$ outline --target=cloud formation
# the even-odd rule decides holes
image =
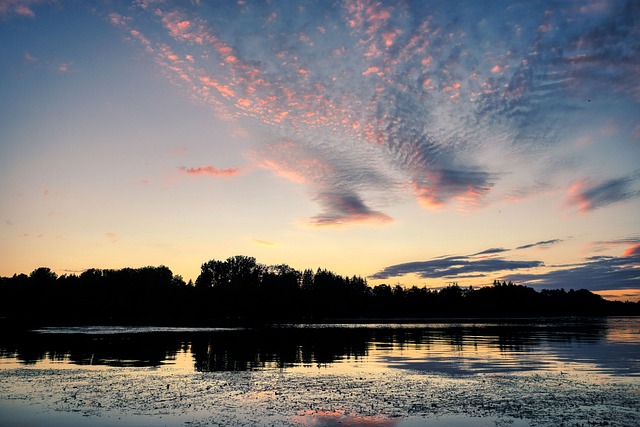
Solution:
[[[515,249],[519,250],[532,248],[535,247],[541,247],[546,248],[551,246],[562,242],[564,240],[558,239],[550,239],[552,240],[540,241],[535,243],[527,244],[520,246],[516,247]]]
[[[20,16],[32,18],[36,16],[33,10],[33,6],[43,2],[42,0],[2,0],[0,3],[0,16],[5,16],[13,14]]]
[[[341,225],[352,222],[371,222],[384,223],[392,221],[390,217],[381,212],[372,210],[364,203],[360,197],[355,194],[343,193],[322,193],[317,196],[319,202],[323,209],[321,213],[312,218],[311,224],[320,226],[333,225]]]
[[[505,11],[500,5],[469,4],[453,13],[441,3],[406,3],[363,1],[338,3],[338,7],[312,2],[266,4],[246,1],[236,5],[198,5],[189,8],[174,2],[136,2],[137,8],[110,12],[108,21],[126,31],[127,37],[139,43],[171,81],[185,90],[194,100],[211,106],[221,118],[234,122],[257,123],[273,135],[274,140],[285,139],[297,147],[289,157],[270,158],[270,147],[255,151],[257,156],[265,155],[261,162],[279,175],[309,184],[312,196],[324,210],[313,222],[364,215],[370,211],[352,206],[391,203],[376,190],[392,182],[395,195],[410,194],[427,210],[454,204],[466,210],[484,207],[498,188],[504,200],[519,189],[503,187],[504,159],[517,159],[518,167],[531,168],[539,146],[552,147],[560,142],[555,114],[587,90],[604,94],[603,79],[620,90],[638,83],[636,45],[638,28],[634,2],[591,8],[589,2],[551,6],[514,4]],[[579,193],[589,202],[581,208],[587,210],[631,197],[626,180],[605,183]],[[293,160],[303,156],[306,163],[299,165]]]
[[[637,174],[619,178],[609,179],[598,183],[594,183],[587,179],[583,179],[573,183],[569,189],[567,203],[578,208],[580,213],[587,213],[593,210],[607,206],[611,204],[640,197],[639,184]]]
[[[456,279],[486,277],[488,273],[495,273],[540,267],[545,265],[543,261],[533,260],[509,260],[497,254],[506,254],[515,250],[521,250],[536,247],[547,247],[560,243],[562,239],[550,239],[520,246],[513,249],[499,247],[487,249],[468,255],[445,256],[423,261],[403,263],[389,266],[371,276],[372,279],[384,279],[411,274],[416,274],[423,279],[434,278],[449,278]]]
[[[629,236],[629,237],[620,239],[616,239],[604,241],[598,241],[593,243],[593,245],[596,249],[596,251],[600,251],[606,248],[611,247],[618,247],[623,246],[625,248],[622,254],[623,257],[629,257],[634,256],[639,254],[640,250],[640,236]]]
[[[624,257],[636,257],[640,256],[640,243],[633,245],[626,249],[623,254]]]
[[[462,256],[451,256],[424,261],[413,262],[405,263],[389,266],[371,276],[372,279],[385,279],[410,274],[416,274],[423,279],[448,278],[484,277],[488,273],[500,272],[507,270],[513,270],[526,269],[544,266],[542,261],[509,260],[499,257],[484,257],[480,255],[503,252],[507,250],[501,249],[489,249],[472,255]]]
[[[442,278],[454,280],[485,277],[493,273],[498,274],[502,279],[541,289],[563,288],[568,289],[586,289],[594,291],[603,291],[621,289],[640,289],[640,237],[632,236],[627,238],[610,241],[594,242],[595,245],[623,245],[627,247],[621,256],[591,256],[573,264],[550,266],[539,260],[510,260],[501,255],[513,251],[505,248],[492,248],[469,255],[446,256],[424,261],[403,263],[389,266],[369,277],[373,279],[387,279],[414,273],[424,279],[438,279]],[[513,250],[519,250],[558,244],[562,239],[553,239],[520,246]]]
[[[490,248],[474,254],[471,256],[486,255],[490,255],[498,253],[507,252],[509,251],[509,249],[501,248]]]
[[[186,167],[181,167],[180,170],[184,173],[190,175],[202,175],[218,177],[232,176],[237,175],[241,169],[237,168],[219,169],[210,165],[205,166],[188,168]]]
[[[622,257],[608,256],[601,256],[589,257],[580,263],[564,267],[560,266],[549,272],[537,274],[529,274],[515,273],[506,275],[508,279],[521,284],[539,288],[587,289],[592,291],[622,289],[640,289],[640,255],[637,250],[631,250]]]

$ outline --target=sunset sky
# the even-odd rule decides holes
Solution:
[[[254,256],[263,264],[286,263],[298,269],[323,267],[342,275],[364,275],[372,286],[381,283],[439,287],[451,282],[478,287],[500,279],[542,288],[585,288],[612,298],[638,300],[640,289],[640,1],[550,1],[180,1],[140,0],[126,1],[0,0],[0,277],[48,266],[59,274],[78,274],[88,268],[115,268],[166,265],[186,280],[197,278],[202,262],[238,255]]]

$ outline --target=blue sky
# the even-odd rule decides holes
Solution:
[[[201,262],[241,254],[254,256],[262,263],[288,263],[297,268],[327,268],[342,274],[367,276],[370,282],[439,287],[451,282],[479,286],[501,279],[541,288],[587,288],[611,298],[639,299],[640,283],[640,11],[638,2],[614,0],[541,2],[337,1],[333,2],[157,1],[84,2],[0,0],[1,77],[0,102],[0,238],[0,275],[11,275],[45,265],[62,274],[87,269],[164,264],[187,279],[196,279]]]

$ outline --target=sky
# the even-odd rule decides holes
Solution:
[[[298,269],[323,267],[342,275],[366,277],[369,283],[439,288],[451,283],[479,287],[499,279],[542,289],[588,289],[610,299],[640,300],[640,2],[608,0],[517,1],[174,1],[154,0],[110,1],[0,0],[0,277],[47,266],[59,274],[78,274],[89,268],[117,268],[165,265],[187,280],[196,278],[203,262],[239,255],[253,256],[262,264],[286,263]]]

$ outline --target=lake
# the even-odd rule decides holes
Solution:
[[[245,426],[459,426],[533,426],[583,425],[640,426],[640,318],[618,318],[598,319],[508,320],[494,321],[467,320],[418,323],[283,325],[255,328],[84,327],[46,328],[19,334],[4,334],[0,340],[0,426]]]

